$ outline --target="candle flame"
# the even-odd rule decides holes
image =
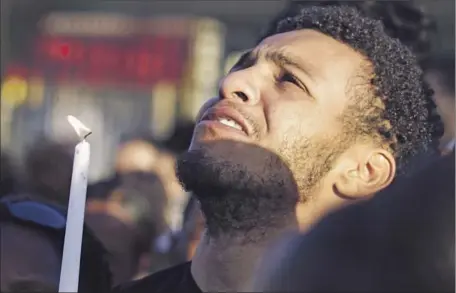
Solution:
[[[73,116],[69,115],[68,114],[67,119],[68,121],[75,131],[81,140],[85,139],[88,136],[93,132],[87,127],[79,120]]]

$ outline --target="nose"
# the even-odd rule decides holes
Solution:
[[[232,72],[222,79],[219,86],[219,97],[222,99],[229,99],[233,101],[238,103],[254,105],[258,103],[260,99],[259,92],[254,84],[252,73],[247,70],[242,70],[240,71]]]

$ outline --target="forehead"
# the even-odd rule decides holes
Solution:
[[[365,59],[362,55],[347,45],[320,32],[310,29],[302,29],[289,32],[277,34],[264,39],[254,50],[259,51],[279,50],[286,54],[294,55],[298,61],[308,67],[312,67],[320,77],[325,78],[350,76],[356,70],[361,66]]]

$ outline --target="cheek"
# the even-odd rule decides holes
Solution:
[[[278,108],[268,113],[269,121],[269,136],[275,140],[280,141],[285,139],[290,140],[297,140],[303,137],[310,137],[323,131],[329,122],[326,121],[324,113],[308,105],[291,105],[288,107]]]

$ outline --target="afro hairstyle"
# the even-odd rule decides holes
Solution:
[[[364,16],[382,21],[387,34],[394,38],[398,38],[402,43],[409,47],[417,58],[421,65],[428,61],[431,55],[432,40],[437,31],[437,27],[435,19],[420,5],[414,1],[409,0],[401,1],[330,1],[291,1],[281,13],[274,19],[270,23],[266,30],[266,36],[275,30],[278,22],[284,18],[294,16],[301,8],[313,6],[349,6],[357,9]]]

